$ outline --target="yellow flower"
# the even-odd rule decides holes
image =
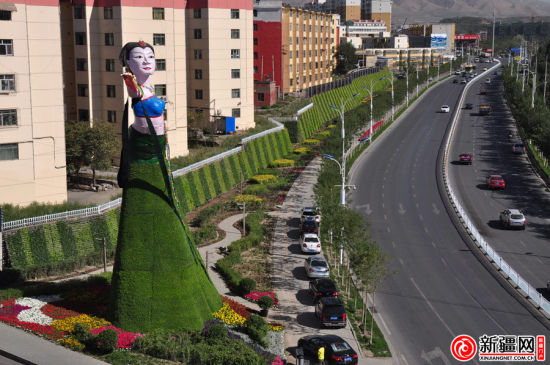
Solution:
[[[307,147],[301,147],[296,149],[295,148],[294,153],[299,154],[303,154],[307,153],[311,151],[311,149]]]
[[[59,344],[73,350],[80,351],[84,350],[85,346],[85,345],[79,342],[79,341],[72,337],[67,337],[60,340],[59,339]]]
[[[85,326],[89,329],[93,329],[101,327],[110,325],[111,323],[101,318],[90,316],[84,314],[78,316],[66,318],[61,320],[54,321],[51,325],[56,329],[67,332],[72,333],[76,324],[80,323]]]
[[[246,319],[232,310],[228,303],[224,303],[220,309],[216,312],[212,314],[214,317],[219,319],[223,322],[229,325],[240,326],[244,326]]]
[[[327,128],[331,129],[336,128],[336,125],[332,124],[330,125],[328,125]]]
[[[323,131],[319,133],[319,135],[324,136],[329,136],[331,135],[330,131]]]
[[[234,200],[237,203],[244,203],[242,202],[251,203],[256,203],[260,204],[263,202],[262,198],[259,197],[255,195],[245,194],[241,194],[243,195],[237,195]]]
[[[251,177],[250,180],[252,183],[256,183],[260,184],[267,183],[272,181],[276,181],[276,177],[273,175],[269,174],[265,174],[263,175],[256,175]]]
[[[270,164],[274,167],[290,167],[294,166],[294,160],[286,159],[276,159]]]
[[[303,141],[304,144],[309,145],[319,145],[320,143],[320,141],[316,139],[307,139]]]

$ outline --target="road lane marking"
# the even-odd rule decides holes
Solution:
[[[399,203],[399,205],[398,212],[402,215],[406,213],[406,210],[404,208],[402,203]]]
[[[436,215],[439,215],[440,214],[440,210],[437,207],[435,203],[432,203],[433,211]]]
[[[387,232],[390,233],[391,231],[389,227],[387,227]]]
[[[396,247],[396,245],[394,241],[391,242],[393,248],[395,249]]]
[[[448,266],[445,259],[442,257],[441,256],[441,260],[444,266],[447,267]]]
[[[423,214],[419,214],[419,218],[422,222],[424,219],[422,215]]]
[[[384,219],[387,220],[387,215],[384,214]]]
[[[438,312],[428,299],[421,290],[420,288],[412,277],[410,277],[410,281],[411,281],[427,304],[449,333],[452,338],[454,335],[454,333],[446,323]]]
[[[401,258],[398,259],[401,265],[404,266],[405,266],[404,263],[403,259]]]
[[[432,241],[431,243],[434,248],[436,248],[437,247],[435,242]]]

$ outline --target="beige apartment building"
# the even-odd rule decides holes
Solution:
[[[41,202],[64,202],[67,198],[65,156],[63,84],[59,6],[57,2],[36,0],[30,5],[19,3],[0,2],[0,204],[16,204],[27,205],[34,201]]]
[[[283,90],[285,94],[304,90],[309,87],[326,83],[332,81],[332,72],[336,64],[334,58],[340,40],[340,15],[323,13],[304,9],[289,7],[282,7],[282,22],[281,26],[282,36],[283,70]]]

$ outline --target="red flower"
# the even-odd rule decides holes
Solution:
[[[233,311],[245,318],[245,319],[249,317],[251,313],[250,309],[243,305],[229,298],[222,295],[220,295],[222,299],[223,302],[229,304],[229,305]]]

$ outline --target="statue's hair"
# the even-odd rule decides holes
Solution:
[[[153,52],[154,53],[155,52],[153,46],[152,47],[149,43],[142,41],[138,41],[140,42],[127,42],[121,50],[119,57],[120,62],[123,67],[128,67],[127,62],[130,56],[130,53],[132,49],[137,48],[150,48]]]

